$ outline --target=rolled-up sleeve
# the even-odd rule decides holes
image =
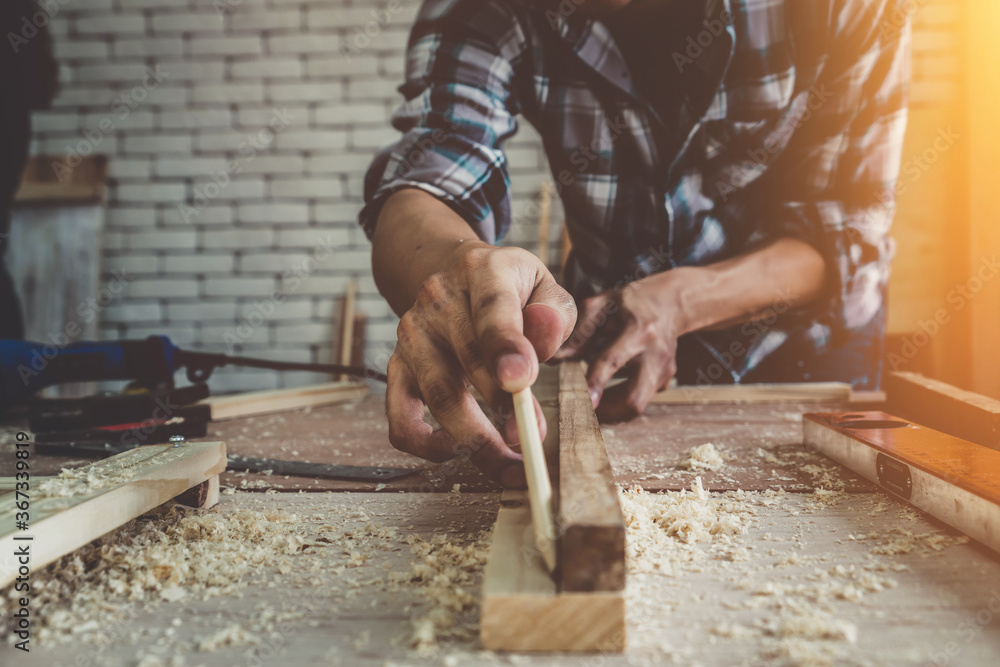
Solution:
[[[833,36],[825,75],[805,94],[806,112],[796,121],[799,126],[784,164],[770,175],[770,189],[761,222],[769,236],[796,237],[816,247],[825,259],[828,275],[826,296],[803,312],[831,329],[834,336],[868,325],[882,308],[894,246],[889,234],[894,213],[906,119],[906,102],[909,73],[909,20],[892,11],[896,2],[865,2],[866,10],[881,5],[881,11],[857,11],[850,15],[852,2],[842,3],[845,8]]]
[[[369,238],[373,236],[381,206],[392,193],[405,188],[418,188],[440,199],[464,218],[484,241],[495,243],[510,225],[509,175],[502,145],[516,130],[517,103],[512,92],[513,62],[521,47],[516,18],[493,2],[461,1],[426,3],[411,33],[408,49],[405,83],[399,88],[406,100],[393,116],[392,125],[402,133],[400,140],[377,154],[365,177],[365,205],[358,218]]]

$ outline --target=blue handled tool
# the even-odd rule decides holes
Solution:
[[[277,370],[301,370],[333,374],[345,374],[360,378],[385,381],[385,374],[365,368],[332,364],[281,362],[222,354],[186,351],[176,347],[166,336],[151,336],[144,340],[97,342],[78,342],[62,346],[13,340],[0,340],[0,411],[27,404],[38,391],[47,387],[65,383],[125,380],[150,388],[163,384],[171,385],[175,373],[182,368],[186,369],[188,379],[192,382],[205,382],[216,367],[229,365]]]

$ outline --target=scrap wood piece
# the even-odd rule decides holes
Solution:
[[[593,408],[582,366],[578,363],[564,363],[559,370],[559,531],[561,536],[559,565],[562,591],[621,591],[625,584],[625,525],[616,485],[600,427]]]
[[[29,530],[19,530],[15,513],[15,500],[22,500],[14,491],[0,496],[0,507],[5,508],[0,518],[0,551],[13,554],[17,548],[29,545],[32,569],[38,569],[46,565],[167,501],[207,482],[203,496],[198,499],[206,508],[218,500],[218,476],[226,468],[226,448],[223,442],[198,442],[175,447],[171,445],[150,445],[131,450],[90,465],[74,469],[40,484],[33,480],[29,492]],[[16,569],[2,569],[0,573],[0,589],[12,582],[17,575]]]
[[[1000,452],[942,432],[903,420],[882,411],[805,414],[802,422],[805,443],[924,511],[1000,553]]]
[[[533,544],[531,518],[527,495],[523,491],[504,491],[493,534],[488,562],[484,571],[480,631],[481,643],[486,650],[619,652],[624,649],[626,636],[624,595],[622,591],[594,592],[559,592]]]
[[[918,420],[926,426],[978,444],[1000,450],[1000,401],[955,387],[949,384],[912,372],[891,372],[886,374],[884,381],[890,411],[906,419]]]
[[[855,391],[848,383],[834,382],[814,382],[810,383],[769,383],[734,385],[687,385],[674,387],[655,394],[650,403],[657,404],[686,404],[719,403],[767,402],[810,402],[839,401],[851,403],[870,402],[880,402],[886,399],[884,393],[876,391]]]
[[[366,397],[369,392],[368,386],[362,383],[346,382],[333,382],[279,390],[251,392],[226,396],[210,397],[200,401],[190,408],[185,408],[180,411],[189,416],[218,421],[308,407],[333,404]]]

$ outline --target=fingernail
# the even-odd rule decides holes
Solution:
[[[511,465],[504,469],[500,476],[501,483],[504,487],[509,488],[517,489],[526,487],[526,479],[523,467],[520,465]]]
[[[497,366],[497,372],[498,380],[503,384],[517,382],[526,378],[529,372],[529,365],[527,361],[522,355],[516,354],[505,354],[498,359]]]
[[[602,393],[599,389],[595,387],[589,388],[589,392],[593,407],[595,408],[599,405]]]

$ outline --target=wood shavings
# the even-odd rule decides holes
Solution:
[[[209,512],[172,506],[161,508],[128,523],[106,536],[62,558],[33,576],[34,629],[41,643],[55,643],[71,640],[101,643],[107,640],[92,619],[106,616],[120,616],[126,611],[130,602],[153,604],[160,600],[175,601],[184,598],[205,599],[220,595],[235,595],[245,587],[246,576],[300,551],[302,546],[296,516],[279,510],[257,511],[245,509],[227,511],[221,507]],[[0,611],[9,619],[8,609],[16,603],[17,592],[10,588],[0,600]],[[0,629],[0,637],[9,641],[13,627],[6,623]]]
[[[697,471],[710,470],[717,470],[723,467],[725,463],[723,458],[712,442],[692,448],[687,452],[687,457],[681,466],[687,469]]]
[[[748,517],[753,511],[730,494],[708,495],[698,477],[689,491],[649,494],[637,486],[622,492],[621,498],[628,538],[627,543],[627,555],[631,570],[673,572],[678,564],[692,560],[690,545],[713,542],[730,543],[733,536],[746,534]]]
[[[89,465],[74,469],[62,469],[59,475],[38,485],[38,495],[42,497],[68,497],[88,495],[99,490],[116,486],[132,480],[136,473],[136,468],[132,466],[117,466],[109,462],[105,465],[99,466]]]
[[[407,539],[415,559],[411,568],[411,582],[416,585],[424,606],[422,613],[411,618],[412,630],[409,645],[422,655],[434,654],[439,648],[439,641],[469,639],[478,632],[478,586],[488,553],[488,533],[483,533],[474,543],[463,545],[443,535],[436,535],[428,542],[415,535]]]

